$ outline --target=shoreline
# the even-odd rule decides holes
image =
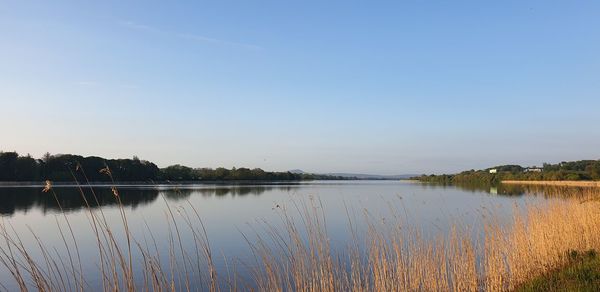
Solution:
[[[542,185],[555,186],[578,187],[600,187],[600,181],[531,181],[511,180],[500,181],[503,184],[509,184],[532,185]]]
[[[283,180],[231,180],[199,181],[166,181],[144,182],[127,181],[117,182],[98,182],[80,183],[64,181],[51,181],[53,187],[61,188],[62,187],[148,187],[185,187],[208,186],[219,186],[223,185],[228,186],[237,185],[241,186],[248,185],[263,185],[267,186],[288,185],[299,185],[304,183],[319,182],[329,182],[374,181],[401,181],[403,180],[381,179],[348,179],[327,179]],[[37,181],[35,182],[0,182],[0,188],[17,188],[44,187],[46,183]]]

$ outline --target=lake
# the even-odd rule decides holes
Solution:
[[[125,215],[129,229],[137,242],[168,256],[175,245],[175,253],[185,250],[184,258],[195,251],[193,232],[185,232],[186,218],[195,209],[204,224],[213,255],[214,264],[219,275],[232,275],[250,281],[249,271],[252,267],[254,260],[249,243],[253,243],[257,235],[268,233],[269,228],[283,228],[282,214],[286,212],[295,220],[302,220],[298,209],[311,204],[322,213],[333,250],[348,245],[353,239],[347,223],[352,219],[359,230],[366,228],[365,217],[375,223],[393,219],[402,221],[404,225],[420,230],[426,237],[447,233],[453,223],[471,228],[474,240],[481,234],[481,222],[487,214],[509,223],[512,214],[522,206],[556,198],[541,195],[515,187],[508,188],[480,187],[465,188],[434,186],[407,181],[311,181],[286,183],[241,184],[157,185],[117,186],[123,209],[119,207],[110,186],[83,187],[81,191],[75,186],[54,186],[52,192],[44,193],[41,186],[0,187],[0,213],[6,229],[18,233],[25,246],[31,248],[31,257],[39,260],[43,256],[30,230],[55,254],[67,256],[63,235],[70,244],[68,222],[77,241],[82,260],[82,269],[86,275],[88,288],[101,289],[101,277],[99,271],[97,239],[92,228],[90,213],[86,207],[86,200],[95,214],[101,214],[113,229],[116,240],[125,245],[121,212]],[[6,289],[15,291],[19,287],[5,269],[1,269],[0,280]],[[141,267],[141,254],[134,252],[133,267]],[[176,232],[175,228],[181,228],[177,236],[182,241],[168,242]],[[179,226],[172,225],[174,217]]]

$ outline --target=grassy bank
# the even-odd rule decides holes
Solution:
[[[189,201],[172,206],[165,200],[169,234],[168,238],[155,238],[148,226],[148,238],[135,238],[129,230],[127,215],[120,206],[121,226],[110,226],[101,209],[87,208],[90,227],[96,237],[97,255],[79,254],[78,235],[73,233],[66,213],[59,222],[64,246],[47,246],[42,238],[36,236],[35,249],[22,242],[24,230],[15,230],[5,223],[0,226],[0,261],[21,290],[58,291],[84,291],[93,290],[116,291],[191,291],[200,290],[319,291],[508,291],[545,284],[544,277],[573,262],[573,253],[600,249],[600,202],[595,200],[551,200],[539,205],[531,205],[521,212],[516,212],[509,225],[502,224],[489,212],[482,212],[485,230],[481,240],[474,240],[469,225],[457,224],[448,233],[428,238],[420,230],[406,225],[400,209],[394,217],[384,221],[366,211],[363,216],[349,212],[348,228],[355,240],[340,248],[331,246],[327,229],[325,209],[317,199],[308,198],[288,206],[278,207],[282,222],[266,222],[253,234],[245,234],[249,252],[254,255],[253,264],[243,263],[251,270],[249,279],[239,275],[234,268],[226,273],[218,273],[210,243],[210,234],[206,233],[201,216]],[[82,270],[82,261],[97,258],[97,270]],[[184,233],[191,234],[193,249],[185,249],[181,238]],[[99,287],[90,286],[90,279],[100,274]],[[58,196],[49,184],[46,189],[49,196]],[[169,246],[166,252],[156,246],[164,243]],[[366,223],[365,231],[356,227],[359,222]],[[121,194],[114,187],[114,195],[120,202]],[[93,189],[81,189],[82,194]],[[236,258],[226,262],[237,263]]]
[[[600,291],[600,258],[595,250],[591,250],[584,253],[573,251],[569,253],[569,260],[564,266],[543,275],[535,278],[525,283],[515,290],[521,292],[548,291]]]

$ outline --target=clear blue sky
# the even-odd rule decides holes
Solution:
[[[186,1],[68,1],[1,1],[0,6],[0,149],[41,156],[45,152],[104,156],[109,158],[138,156],[163,166],[178,163],[196,167],[259,167],[269,170],[300,169],[317,172],[356,172],[389,174],[456,171],[508,163],[529,165],[566,160],[600,159],[600,1],[423,1]]]

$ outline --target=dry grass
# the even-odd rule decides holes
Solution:
[[[201,278],[207,274],[203,282],[211,292],[217,290],[217,278],[212,258],[212,254],[204,226],[195,208],[189,204],[189,208],[181,207],[174,211],[168,204],[165,214],[169,229],[169,252],[166,256],[160,252],[159,246],[151,228],[146,228],[151,240],[134,238],[129,228],[126,214],[118,190],[113,186],[112,191],[118,203],[122,226],[111,226],[101,208],[92,208],[86,197],[84,188],[79,187],[80,194],[86,205],[87,218],[96,240],[98,254],[96,258],[99,271],[90,273],[91,278],[100,273],[100,287],[91,287],[81,263],[83,257],[92,259],[94,255],[80,255],[76,236],[73,232],[68,218],[62,210],[64,222],[56,221],[63,243],[63,250],[45,245],[42,239],[30,230],[36,241],[38,250],[28,249],[21,239],[22,235],[4,220],[0,226],[0,240],[4,241],[0,246],[0,263],[12,277],[21,291],[35,290],[42,291],[87,291],[101,289],[105,291],[169,291],[192,290],[191,284],[192,278]],[[187,252],[183,250],[178,222],[183,222],[188,226],[187,231],[194,235],[195,251],[195,258],[193,263]],[[50,182],[46,182],[44,192],[52,194],[60,208],[60,202]],[[138,259],[143,269],[137,271],[133,270],[134,252],[140,255]],[[89,187],[88,191],[95,201],[95,205],[100,205],[93,188]],[[109,168],[105,168],[100,171],[113,178]],[[66,236],[63,231],[63,224],[67,225],[70,236]],[[78,167],[76,171],[81,171],[86,179],[85,172]],[[120,243],[119,238],[125,238],[125,243]],[[9,290],[1,282],[0,287]],[[37,252],[42,257],[33,257]]]
[[[555,185],[531,184],[526,184],[522,185],[518,184],[507,184],[502,186],[503,193],[510,195],[511,194],[526,194],[530,196],[542,196],[546,198],[556,198],[583,202],[596,200],[600,198],[600,188],[592,187],[567,186]]]
[[[600,187],[600,181],[522,181],[510,180],[506,180],[501,182],[504,184],[508,184],[527,185],[539,185],[552,186],[575,187]]]
[[[549,272],[565,264],[568,251],[600,250],[600,201],[578,199],[550,200],[540,205],[527,206],[525,211],[515,210],[511,224],[503,225],[491,215],[484,216],[484,234],[481,240],[474,240],[469,226],[456,224],[449,232],[430,238],[422,235],[420,230],[405,225],[400,212],[394,212],[393,219],[382,222],[367,212],[359,220],[354,213],[348,211],[348,224],[353,240],[344,247],[334,249],[329,238],[324,208],[318,200],[311,199],[278,208],[282,222],[263,222],[255,234],[244,235],[255,258],[254,263],[244,263],[251,271],[249,280],[237,275],[235,271],[226,277],[217,273],[208,237],[199,213],[191,204],[174,208],[167,203],[166,215],[170,237],[166,238],[169,246],[167,254],[162,254],[149,227],[149,238],[137,239],[130,234],[125,213],[121,206],[122,226],[110,227],[101,209],[87,208],[90,226],[96,237],[101,278],[101,287],[90,287],[80,263],[76,235],[63,236],[64,248],[67,253],[45,246],[42,239],[35,237],[42,257],[34,257],[22,241],[19,233],[6,224],[0,225],[0,238],[5,242],[0,247],[0,262],[10,273],[20,290],[59,291],[87,291],[95,288],[107,291],[251,290],[266,291],[510,291],[532,278]],[[194,250],[185,250],[181,235],[189,231],[194,241]],[[133,269],[133,261],[141,262],[141,271]],[[116,237],[127,238],[126,242],[120,244]],[[356,227],[358,223],[365,223],[365,230]],[[132,258],[134,251],[142,256]],[[119,199],[120,194],[114,189],[115,196]],[[64,217],[68,229],[68,219]]]
[[[492,217],[486,218],[484,239],[480,242],[474,242],[465,227],[456,226],[446,237],[441,235],[433,240],[425,240],[418,230],[411,229],[396,222],[392,224],[375,222],[367,217],[369,230],[362,238],[367,242],[363,251],[356,245],[351,245],[336,256],[324,251],[331,250],[327,236],[321,232],[323,228],[314,225],[315,219],[307,224],[304,233],[309,235],[309,240],[301,240],[302,234],[293,223],[284,231],[275,231],[274,239],[278,246],[293,247],[285,250],[266,248],[258,248],[262,266],[258,268],[256,275],[262,291],[282,291],[286,290],[303,291],[510,291],[531,278],[548,272],[563,265],[567,259],[567,252],[574,250],[582,251],[600,248],[600,203],[596,201],[550,201],[542,206],[528,206],[524,213],[516,211],[512,223],[507,227],[503,227]],[[320,216],[318,204],[311,204],[313,210],[302,210],[302,217],[315,218]],[[273,246],[261,241],[259,247]],[[286,222],[294,222],[286,217]]]

